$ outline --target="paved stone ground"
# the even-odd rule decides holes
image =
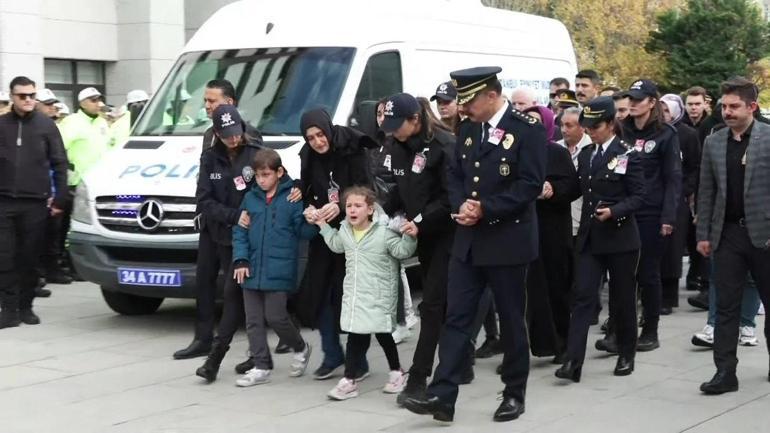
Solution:
[[[240,332],[216,383],[206,386],[193,373],[203,360],[172,361],[171,353],[190,342],[194,309],[192,301],[167,300],[156,315],[142,317],[122,317],[108,310],[94,284],[80,283],[68,286],[52,286],[54,296],[37,301],[36,309],[43,321],[42,325],[0,330],[0,433],[43,432],[299,432],[436,431],[437,425],[428,417],[416,416],[396,407],[395,398],[380,392],[388,374],[384,356],[375,343],[369,353],[373,375],[362,384],[362,396],[345,402],[333,402],[324,397],[335,381],[316,382],[309,377],[288,378],[289,355],[277,356],[272,383],[245,389],[235,388],[233,366],[245,358],[245,335]],[[671,432],[767,432],[770,421],[770,384],[767,380],[768,359],[764,340],[759,347],[739,349],[741,391],[718,397],[701,397],[697,386],[713,374],[711,351],[693,348],[689,342],[692,332],[704,326],[705,314],[685,306],[662,320],[661,349],[637,355],[636,373],[620,379],[611,375],[615,360],[592,349],[599,330],[593,328],[581,384],[565,384],[553,377],[554,366],[546,359],[532,359],[526,414],[518,421],[501,424],[490,422],[501,385],[493,370],[500,359],[478,361],[475,382],[461,389],[454,425],[440,431],[477,432]],[[316,348],[310,368],[321,362],[317,333],[308,330],[303,333]],[[404,364],[409,365],[416,337],[399,346]],[[759,330],[765,320],[759,316]]]

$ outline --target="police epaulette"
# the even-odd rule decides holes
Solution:
[[[528,115],[517,110],[512,108],[512,111],[515,117],[520,120],[529,125],[535,125],[538,121],[537,119]]]

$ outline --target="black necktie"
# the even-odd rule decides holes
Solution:
[[[592,168],[596,166],[601,160],[603,153],[603,147],[599,144],[593,157],[591,161],[591,166]]]
[[[481,143],[485,143],[487,140],[489,136],[489,130],[491,127],[490,123],[484,122],[482,126],[482,139]]]

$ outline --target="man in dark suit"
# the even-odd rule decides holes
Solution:
[[[486,286],[492,288],[501,323],[501,341],[505,351],[501,376],[504,383],[503,400],[494,415],[494,421],[507,421],[515,419],[524,412],[524,402],[529,366],[529,352],[525,322],[525,278],[527,265],[538,256],[537,220],[534,203],[542,191],[547,156],[545,130],[535,119],[513,110],[502,94],[502,87],[496,76],[502,69],[498,67],[480,67],[452,72],[450,76],[458,92],[458,101],[468,118],[460,125],[457,144],[448,169],[448,188],[452,216],[458,224],[451,255],[446,319],[439,345],[439,363],[425,397],[407,399],[403,406],[415,413],[432,415],[438,421],[452,421],[461,375],[466,367],[470,334],[479,299]]]
[[[770,300],[770,220],[766,205],[770,200],[770,179],[762,168],[770,167],[770,125],[755,121],[754,113],[757,109],[758,88],[750,81],[740,76],[722,83],[722,113],[727,127],[707,137],[704,144],[698,195],[697,236],[697,250],[704,256],[713,258],[717,305],[713,352],[717,372],[711,380],[701,385],[700,390],[706,394],[719,394],[738,390],[738,381],[736,376],[738,332],[742,297],[748,271],[753,277],[766,311]],[[765,338],[770,342],[770,320],[765,320]]]

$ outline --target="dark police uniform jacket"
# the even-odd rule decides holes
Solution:
[[[599,144],[590,145],[583,148],[578,156],[578,177],[583,200],[580,226],[577,237],[577,251],[581,253],[606,254],[626,252],[637,250],[641,247],[639,233],[634,214],[638,210],[643,206],[646,189],[644,171],[639,154],[616,136],[601,158],[591,166],[591,160]],[[600,201],[608,204],[613,217],[602,223],[595,218],[595,211]],[[619,174],[618,159],[628,158],[625,174]]]
[[[447,131],[436,130],[431,140],[425,142],[419,137],[411,137],[403,143],[393,139],[390,143],[391,160],[390,164],[395,184],[388,195],[388,199],[383,206],[386,212],[391,215],[397,211],[403,211],[407,219],[412,221],[419,215],[417,225],[421,235],[447,234],[453,229],[454,224],[450,218],[450,208],[447,190],[446,171],[447,164],[454,152],[456,137]],[[424,167],[418,164],[416,158],[423,158]]]
[[[535,201],[541,192],[545,178],[547,155],[545,129],[532,118],[512,109],[509,104],[497,127],[502,132],[499,143],[495,144],[488,139],[481,143],[482,124],[466,120],[460,124],[454,155],[448,169],[448,185],[450,205],[453,213],[457,213],[461,205],[468,199],[480,200],[484,217],[474,226],[457,226],[452,252],[454,257],[476,266],[507,266],[531,263],[538,255],[538,234]],[[485,134],[492,140],[491,134]]]

